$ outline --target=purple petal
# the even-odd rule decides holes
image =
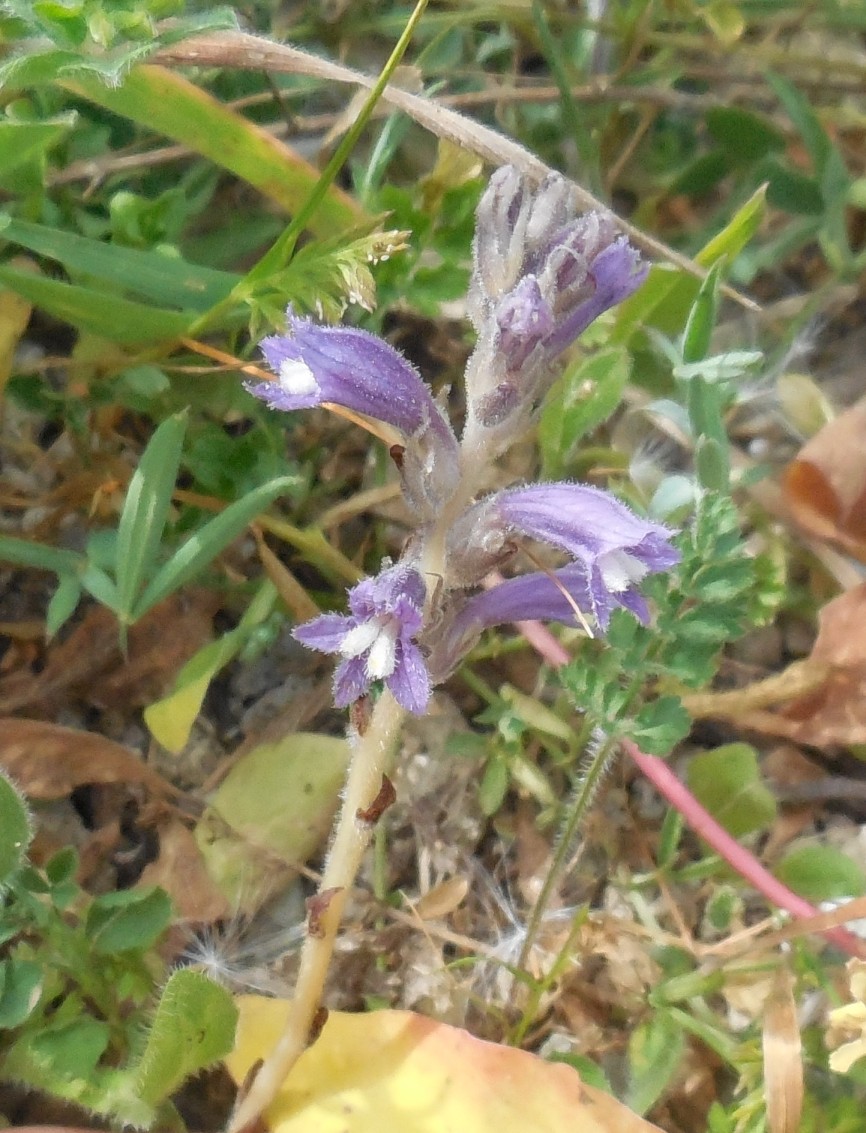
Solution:
[[[616,595],[619,605],[628,610],[644,625],[648,625],[650,621],[650,612],[649,607],[644,597],[637,589],[632,588]]]
[[[399,704],[408,711],[421,716],[426,711],[431,693],[431,684],[425,661],[419,648],[413,642],[401,639],[396,644],[396,663],[394,671],[385,683]]]
[[[650,570],[664,569],[679,561],[679,554],[669,543],[673,533],[663,526],[640,518],[607,492],[585,485],[565,483],[550,483],[503,491],[495,500],[495,509],[511,529],[561,548],[588,564],[604,553],[622,550],[637,558]]]
[[[502,298],[496,309],[496,320],[500,330],[499,348],[506,360],[508,371],[516,371],[522,366],[534,348],[551,334],[555,326],[553,310],[543,295],[537,279],[533,276],[525,276],[512,291]]]
[[[287,313],[287,334],[264,339],[260,347],[269,366],[277,375],[280,381],[250,384],[247,390],[276,409],[290,411],[333,403],[391,424],[407,436],[412,436],[429,427],[448,448],[456,450],[456,439],[425,384],[410,363],[380,338],[357,328],[319,326],[310,319],[296,316],[290,307]]]
[[[347,632],[356,626],[358,619],[336,614],[323,614],[309,622],[295,628],[292,633],[293,637],[307,647],[326,653],[338,653]]]
[[[625,238],[621,238],[601,252],[594,260],[589,273],[594,285],[592,293],[574,306],[559,319],[554,330],[545,343],[549,356],[553,357],[569,346],[596,318],[631,295],[646,279],[648,265],[642,264],[636,251],[630,246]]]
[[[347,659],[341,662],[335,670],[333,685],[335,706],[339,708],[347,707],[369,691],[372,682],[367,672],[365,658],[361,656]]]
[[[544,572],[536,572],[507,580],[472,597],[458,615],[457,623],[468,628],[471,624],[480,629],[524,620],[555,621],[573,625],[577,623],[573,606],[562,592],[563,586],[581,611],[589,611],[591,607],[588,585],[584,568],[573,564],[553,572],[559,586]]]

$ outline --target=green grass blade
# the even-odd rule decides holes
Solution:
[[[81,587],[99,602],[117,614],[118,607],[118,595],[115,583],[105,570],[90,563],[81,575]]]
[[[84,77],[59,81],[64,88],[116,113],[185,145],[246,181],[290,213],[295,214],[308,198],[319,180],[319,172],[285,145],[181,76],[153,64],[135,67],[120,87],[110,89],[94,78]],[[308,225],[316,235],[332,235],[334,231],[359,224],[370,219],[348,195],[332,185]]]
[[[72,272],[95,277],[156,303],[203,312],[227,296],[241,277],[228,273],[197,266],[161,253],[108,244],[69,232],[0,215],[0,237],[58,262]]]
[[[156,562],[174,491],[187,423],[186,414],[178,414],[166,420],[159,426],[143,453],[137,469],[129,484],[118,529],[115,572],[118,591],[118,614],[122,622],[130,624],[135,601],[145,578],[151,574]]]
[[[286,476],[262,485],[231,505],[193,534],[160,570],[147,587],[135,607],[133,620],[137,620],[152,607],[192,579],[242,533],[246,526],[278,496],[298,484],[296,477]]]
[[[26,567],[54,572],[59,575],[73,573],[82,569],[85,561],[83,556],[71,551],[53,547],[3,534],[0,538],[0,561]]]
[[[0,282],[47,313],[78,328],[123,345],[138,345],[174,339],[184,335],[196,316],[196,312],[179,312],[146,305],[90,288],[47,278],[3,264],[0,268]]]

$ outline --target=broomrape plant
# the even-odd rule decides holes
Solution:
[[[528,484],[491,492],[497,459],[524,433],[557,375],[556,361],[594,319],[633,293],[644,280],[647,268],[610,217],[597,212],[575,217],[568,181],[554,173],[535,189],[514,169],[506,166],[493,175],[479,205],[467,308],[478,338],[465,375],[466,421],[460,438],[414,368],[384,341],[359,329],[321,326],[289,309],[284,333],[263,340],[262,351],[277,380],[248,385],[251,393],[277,410],[289,412],[330,403],[375,418],[397,430],[401,442],[391,450],[415,525],[398,562],[385,561],[379,574],[361,581],[348,592],[348,614],[325,614],[296,629],[295,636],[306,646],[338,657],[334,681],[335,704],[352,709],[352,759],[344,801],[318,895],[312,903],[292,1013],[286,1030],[236,1112],[231,1129],[237,1133],[267,1106],[314,1031],[325,976],[346,894],[354,879],[372,827],[387,799],[387,775],[404,713],[425,714],[434,687],[450,675],[485,628],[524,619],[556,621],[604,633],[617,606],[647,624],[650,610],[639,589],[646,576],[669,569],[681,559],[667,527],[640,517],[606,491],[570,482]],[[507,563],[524,540],[547,543],[569,559],[555,572],[536,571],[482,589],[483,580]]]

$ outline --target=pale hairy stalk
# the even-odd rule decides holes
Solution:
[[[386,689],[378,700],[364,734],[352,736],[352,754],[343,801],[310,921],[303,945],[297,981],[287,1024],[281,1037],[260,1068],[245,1098],[240,1102],[226,1133],[240,1133],[271,1104],[293,1066],[307,1047],[321,1003],[324,986],[347,896],[353,885],[372,834],[373,823],[357,816],[369,809],[382,788],[383,776],[390,770],[405,713]],[[482,473],[483,462],[464,453],[463,477],[457,490],[427,534],[418,566],[432,595],[445,569],[447,535],[454,518],[465,508]]]
[[[552,896],[573,851],[574,841],[599,787],[611,765],[615,754],[615,745],[598,729],[594,729],[584,760],[566,810],[566,816],[559,834],[554,855],[538,897],[531,912],[522,949],[517,964],[518,968],[525,968],[539,929]]]
[[[341,809],[319,888],[316,909],[304,940],[296,986],[286,1026],[279,1040],[262,1065],[249,1090],[232,1117],[227,1133],[239,1133],[248,1126],[271,1104],[293,1066],[306,1048],[320,1004],[346,898],[353,885],[375,824],[357,816],[369,808],[379,793],[384,775],[390,769],[405,712],[386,689],[378,700],[364,735],[354,737],[352,757]]]

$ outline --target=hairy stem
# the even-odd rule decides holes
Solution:
[[[517,964],[518,968],[525,968],[530,953],[551,898],[572,853],[575,838],[588,811],[598,788],[611,764],[615,751],[609,738],[599,732],[598,739],[594,736],[588,747],[584,764],[579,774],[558,839],[553,858],[529,918],[526,934]]]
[[[271,1104],[289,1072],[307,1047],[321,1003],[324,985],[347,896],[354,882],[372,833],[373,823],[358,815],[369,809],[379,793],[385,775],[391,766],[404,712],[387,689],[378,700],[365,733],[354,737],[352,758],[342,805],[317,896],[313,900],[293,999],[287,1024],[279,1040],[262,1065],[250,1088],[233,1115],[227,1133],[241,1133]]]

